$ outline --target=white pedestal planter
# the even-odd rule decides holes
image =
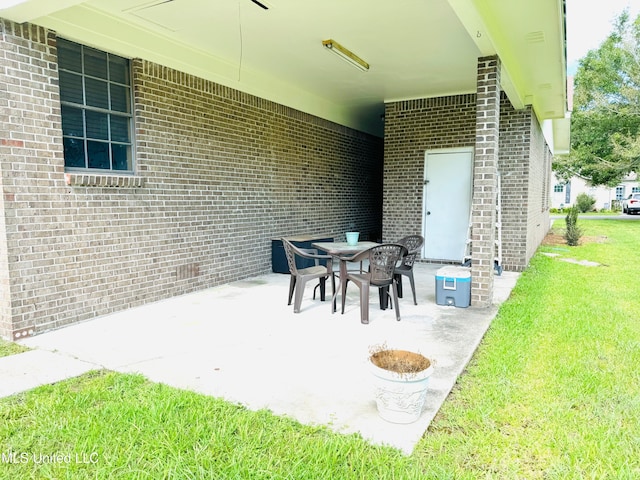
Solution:
[[[401,350],[388,350],[373,354],[370,358],[370,367],[374,380],[374,393],[380,417],[389,422],[403,424],[415,422],[420,417],[425,402],[429,378],[434,369],[433,364],[430,360],[420,354]],[[400,357],[400,365],[414,364],[410,371],[404,370],[405,373],[389,370],[388,364],[385,369],[378,365],[386,366],[380,360],[381,353],[388,358],[390,354]]]

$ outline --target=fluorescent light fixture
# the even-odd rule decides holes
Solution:
[[[349,50],[344,47],[335,41],[331,39],[327,40],[323,40],[322,43],[325,48],[329,51],[337,55],[341,58],[357,68],[363,71],[368,71],[369,67],[369,64]]]

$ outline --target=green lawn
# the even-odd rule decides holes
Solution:
[[[538,253],[497,316],[467,371],[421,443],[416,455],[425,465],[437,463],[443,472],[454,473],[455,478],[603,478],[622,479],[640,478],[640,375],[637,367],[640,361],[640,326],[636,282],[640,241],[640,222],[588,220],[580,224],[586,236],[603,237],[603,243],[591,243],[578,247],[541,247],[538,251],[561,255],[552,259]],[[564,262],[561,258],[599,262],[601,267],[590,267]]]
[[[254,412],[211,398],[149,382],[139,376],[100,372],[0,400],[0,478],[131,479],[525,479],[640,479],[640,323],[638,317],[637,271],[640,222],[591,220],[580,223],[586,236],[607,238],[602,242],[573,247],[541,247],[493,323],[473,359],[412,456],[404,456],[394,449],[372,446],[355,435],[343,436],[321,428],[307,427],[264,411]],[[597,261],[602,266],[588,267],[560,259]],[[559,254],[553,259],[540,252]]]
[[[6,341],[0,339],[0,357],[14,354],[23,352],[28,350],[27,348],[15,343]]]

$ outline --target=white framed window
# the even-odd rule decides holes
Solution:
[[[95,170],[120,173],[133,171],[132,135],[132,102],[130,65],[127,59],[63,39],[58,37],[57,42],[64,154],[66,170]]]
[[[625,198],[625,187],[623,186],[617,186],[616,189],[616,200],[621,200]]]
[[[564,190],[564,184],[561,183],[559,184],[554,185],[554,192],[557,193],[562,193]]]

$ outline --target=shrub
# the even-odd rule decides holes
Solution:
[[[581,214],[587,212],[593,211],[596,200],[591,196],[585,193],[580,193],[576,199],[576,206]]]
[[[577,225],[578,213],[578,207],[574,206],[570,208],[569,207],[567,215],[565,219],[566,225],[566,230],[564,238],[569,246],[577,246],[582,235],[582,229]]]

